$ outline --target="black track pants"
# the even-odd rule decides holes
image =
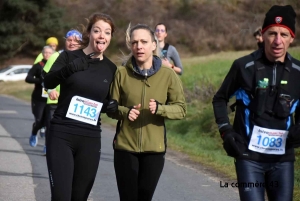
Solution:
[[[294,177],[294,161],[286,162],[279,162],[275,163],[259,162],[247,160],[237,159],[235,163],[237,175],[239,192],[241,201],[265,201],[265,190],[267,193],[269,201],[293,201]]]
[[[144,154],[135,154],[123,151],[114,151],[114,164],[117,182],[119,193],[120,201],[151,201],[156,187],[164,166],[165,157],[165,153],[153,154],[148,153]]]
[[[40,101],[32,100],[31,102],[32,110],[33,116],[34,114],[35,122],[33,124],[32,131],[31,135],[37,135],[38,130],[45,126],[46,110],[45,111],[46,105],[46,101]]]
[[[51,201],[86,201],[92,188],[96,175],[100,159],[101,138],[97,138],[87,137],[60,132],[50,130],[47,142],[47,156],[46,154],[48,169],[51,192]]]

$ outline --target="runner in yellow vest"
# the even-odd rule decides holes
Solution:
[[[58,41],[57,38],[53,37],[51,37],[46,40],[46,45],[52,47],[53,50],[56,51],[58,45]],[[43,57],[42,53],[40,53],[35,60],[34,63],[35,64],[39,62],[43,59]]]

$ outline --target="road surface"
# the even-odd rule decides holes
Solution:
[[[0,95],[0,201],[50,201],[51,197],[46,163],[46,157],[42,155],[44,140],[39,136],[38,146],[34,148],[29,146],[28,142],[33,121],[30,104],[12,97]],[[237,188],[227,187],[229,188],[221,187],[220,179],[204,172],[196,164],[192,165],[183,162],[182,157],[170,150],[166,155],[166,163],[154,196],[152,201],[231,201],[238,200]],[[119,200],[115,177],[114,173],[112,141],[114,133],[114,128],[104,125],[102,135],[102,153],[98,171],[95,183],[89,197],[88,201],[115,201]]]

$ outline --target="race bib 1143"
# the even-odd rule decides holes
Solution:
[[[97,125],[97,123],[100,113],[103,103],[99,102],[93,100],[78,96],[74,96],[71,101],[67,112],[66,117],[83,122],[94,125]]]

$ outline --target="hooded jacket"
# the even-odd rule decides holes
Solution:
[[[161,59],[155,56],[154,55],[152,68],[148,70],[140,70],[137,66],[133,57],[122,67],[118,68],[116,72],[115,77],[110,90],[111,98],[117,100],[119,104],[118,111],[112,114],[107,115],[113,118],[119,120],[114,141],[114,149],[119,150],[141,153],[142,152],[166,152],[166,139],[165,118],[170,119],[181,119],[185,117],[186,113],[186,105],[181,81],[174,71],[172,69],[165,67],[161,67]],[[128,118],[128,114],[131,108],[141,103],[140,114],[135,121],[130,121]],[[159,103],[155,114],[152,114],[149,109],[149,105],[150,99],[154,99]]]

